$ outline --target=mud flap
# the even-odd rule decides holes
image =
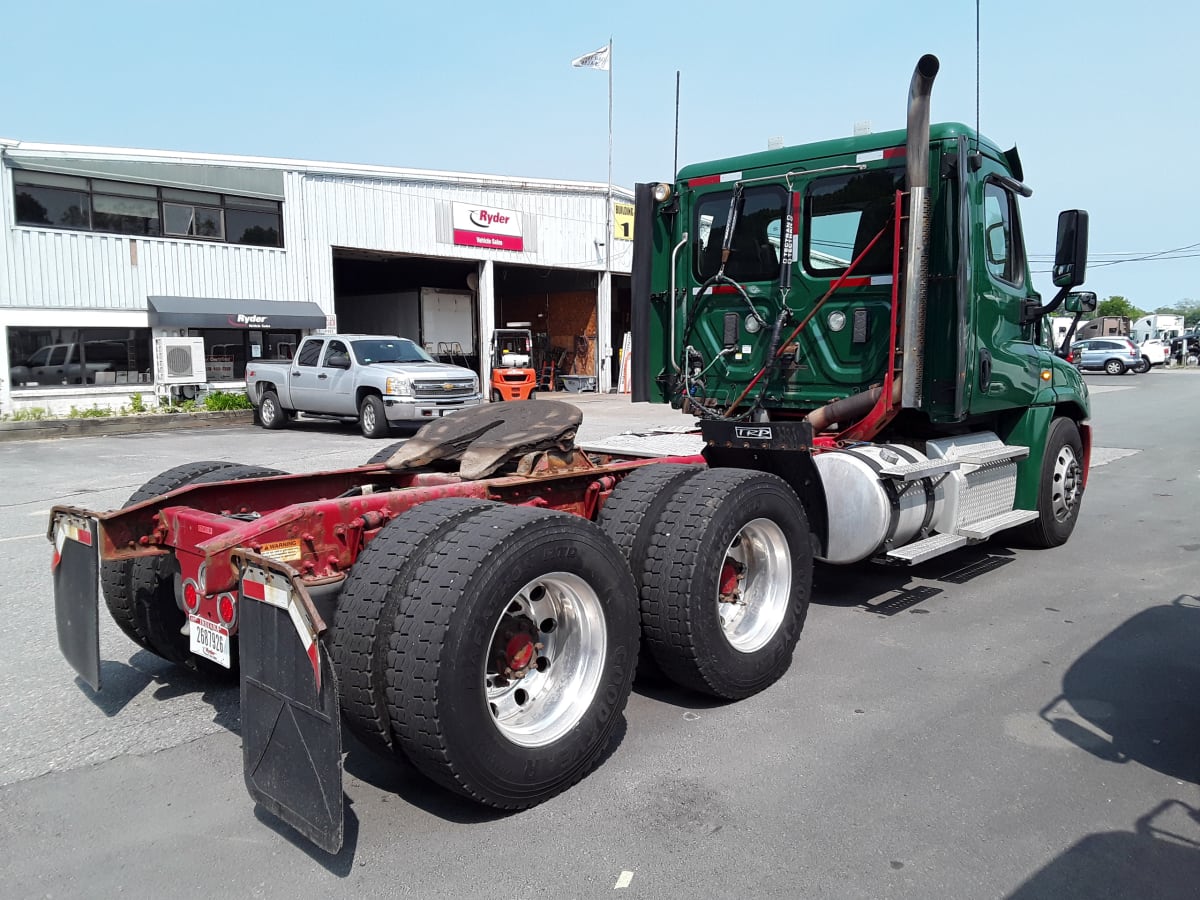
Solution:
[[[285,565],[243,550],[234,555],[242,564],[239,611],[240,683],[244,773],[246,787],[254,800],[328,853],[337,853],[342,846],[344,830],[340,709],[336,679],[328,652],[324,652],[318,635],[326,628],[295,572]]]
[[[49,535],[54,544],[52,571],[56,624],[59,647],[64,657],[84,681],[96,691],[100,691],[99,642],[99,563],[97,545],[98,533],[96,520],[56,512],[53,516]]]

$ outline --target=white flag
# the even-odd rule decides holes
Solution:
[[[577,67],[592,68],[608,71],[610,63],[610,44],[589,53],[583,55],[577,58],[572,61],[572,66]]]

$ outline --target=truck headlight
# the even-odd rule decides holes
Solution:
[[[392,395],[407,395],[411,393],[411,383],[409,379],[398,377],[388,377],[385,382],[385,394]]]

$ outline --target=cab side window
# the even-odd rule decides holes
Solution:
[[[332,340],[327,343],[322,365],[326,367],[330,365],[330,358],[338,355],[349,356],[349,351],[345,343],[337,340]]]
[[[296,359],[297,366],[310,367],[315,367],[320,357],[322,347],[324,342],[319,340],[306,341]]]
[[[988,182],[984,188],[984,255],[989,273],[994,279],[1019,287],[1023,285],[1025,268],[1020,229],[1015,196],[999,184]]]

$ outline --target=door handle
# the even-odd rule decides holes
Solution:
[[[992,357],[989,351],[981,349],[979,363],[979,383],[980,389],[986,393],[990,387],[992,367]]]
[[[318,379],[327,379],[328,375],[327,374],[322,372],[318,375]]]
[[[300,377],[302,373],[298,371],[294,371],[290,374],[294,377]]]

